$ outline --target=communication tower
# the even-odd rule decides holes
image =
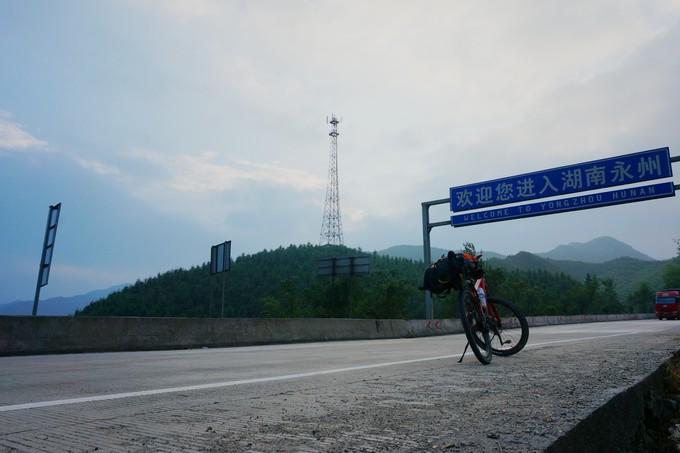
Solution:
[[[343,245],[343,240],[338,181],[337,146],[338,127],[340,120],[332,113],[330,121],[326,121],[331,125],[330,138],[330,157],[327,189],[320,238],[320,244]]]

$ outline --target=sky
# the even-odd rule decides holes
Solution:
[[[206,263],[211,245],[232,240],[232,257],[291,244],[319,243],[329,158],[328,114],[340,116],[338,144],[340,205],[346,245],[375,251],[399,244],[422,244],[421,202],[448,197],[449,187],[667,146],[673,155],[680,155],[680,129],[676,118],[680,97],[680,0],[670,1],[316,1],[129,0],[107,1],[5,1],[0,7],[0,303],[33,298],[48,206],[63,203],[49,283],[41,297],[75,294],[150,277],[167,270]],[[432,245],[454,249],[471,240],[480,249],[506,254],[547,251],[561,244],[610,235],[653,257],[666,260],[675,254],[674,238],[680,238],[680,199],[667,199],[462,228],[443,227],[432,230]],[[446,205],[431,208],[431,221],[446,221],[451,213]]]

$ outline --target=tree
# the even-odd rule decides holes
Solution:
[[[648,313],[653,311],[655,300],[655,291],[650,287],[648,283],[642,282],[636,290],[628,295],[627,301],[633,312],[642,313]]]
[[[680,260],[675,259],[677,260],[668,264],[664,269],[662,275],[663,281],[666,288],[680,288]]]
[[[666,288],[680,288],[680,239],[676,239],[675,242],[677,248],[676,253],[677,254],[676,258],[667,265],[663,270],[662,276],[664,284]]]

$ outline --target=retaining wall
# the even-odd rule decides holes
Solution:
[[[462,333],[459,320],[388,320],[300,318],[293,319],[253,318],[230,318],[222,319],[186,318],[91,317],[0,316],[0,355],[143,350],[236,346],[319,341],[400,338]],[[528,317],[530,326],[653,318],[653,314],[629,314],[625,315],[553,316]]]
[[[663,424],[669,422],[679,414],[678,401],[670,399],[668,393],[680,385],[679,376],[675,370],[680,369],[680,352],[676,352],[672,358],[667,360],[655,371],[638,383],[617,394],[545,449],[546,453],[567,453],[576,451],[585,453],[612,452],[673,451],[670,435]],[[650,438],[647,430],[655,430],[661,435],[661,439]],[[662,445],[655,445],[659,440]]]

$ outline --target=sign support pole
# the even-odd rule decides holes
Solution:
[[[36,316],[40,297],[41,284],[43,276],[44,268],[43,264],[45,259],[50,223],[52,209],[50,209],[47,220],[42,251],[41,260],[35,294],[34,302],[32,312],[32,316]]]
[[[432,263],[431,254],[430,233],[432,228],[440,226],[450,226],[450,221],[446,221],[431,223],[429,221],[429,207],[435,205],[446,204],[450,204],[450,198],[428,201],[422,203],[423,245],[424,264],[429,267]],[[425,319],[433,319],[434,313],[433,306],[433,302],[430,291],[426,290],[424,298],[425,304]]]
[[[225,289],[226,277],[226,273],[227,272],[223,273],[222,286],[221,309],[221,318],[224,318],[224,314],[225,296]]]

